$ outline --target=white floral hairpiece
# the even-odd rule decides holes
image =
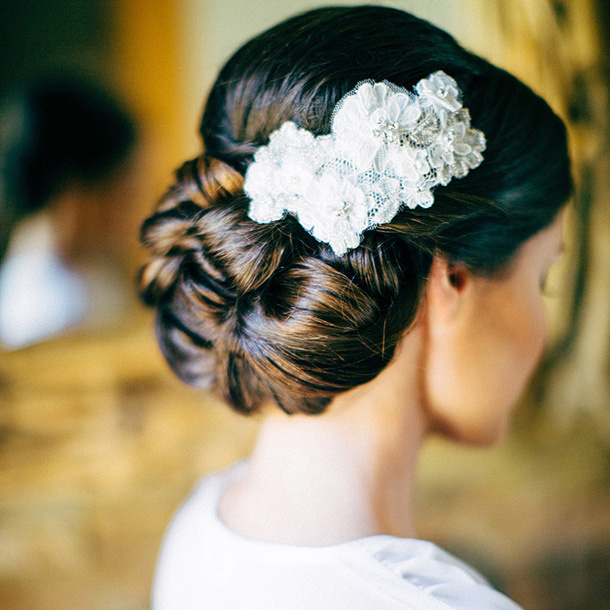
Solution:
[[[445,185],[454,177],[463,177],[482,162],[486,144],[483,132],[470,127],[469,111],[462,107],[457,82],[440,70],[417,82],[414,94],[389,82],[363,81],[341,99],[333,111],[330,135],[317,136],[289,121],[270,134],[269,144],[259,148],[246,172],[244,190],[250,198],[249,217],[262,224],[279,220],[287,213],[294,214],[301,225],[319,241],[328,243],[338,256],[358,246],[365,230],[391,221],[402,206],[427,208],[433,204],[432,188],[440,184]]]

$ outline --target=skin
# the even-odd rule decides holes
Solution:
[[[562,251],[563,211],[551,225],[531,238],[521,246],[506,276],[496,280],[472,275],[462,268],[450,268],[441,261],[435,260],[430,278],[428,300],[423,322],[426,335],[426,372],[424,406],[433,428],[465,443],[489,445],[501,439],[506,431],[512,409],[541,357],[546,339],[545,309],[543,291],[546,275]]]
[[[265,420],[246,475],[226,491],[219,506],[219,517],[235,532],[251,539],[280,543],[317,546],[334,544],[381,533],[413,538],[412,504],[418,455],[427,434],[437,431],[461,442],[479,445],[493,444],[503,437],[513,408],[542,353],[545,337],[544,305],[542,291],[545,276],[561,251],[562,213],[550,226],[532,237],[517,252],[507,273],[496,279],[476,276],[460,265],[452,265],[440,258],[434,261],[421,314],[402,341],[392,362],[373,381],[336,397],[325,414],[318,417],[284,415],[275,410]]]

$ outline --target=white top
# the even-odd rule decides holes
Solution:
[[[77,269],[68,266],[58,254],[50,218],[43,212],[25,220],[18,226],[11,237],[10,246],[5,259],[0,266],[0,347],[7,349],[19,349],[51,338],[74,328],[104,329],[119,321],[126,310],[128,302],[122,279],[110,262],[102,258],[88,261],[86,267],[82,265]]]
[[[85,315],[87,307],[87,292],[84,280],[76,273],[65,265],[55,251],[54,237],[48,217],[42,213],[21,223],[11,237],[10,246],[5,259],[0,267],[0,344],[9,349],[18,349],[54,336],[79,323]]]
[[[165,538],[158,564],[153,594],[153,610],[335,610],[405,610],[520,610],[519,606],[495,590],[473,569],[430,542],[379,535],[331,546],[311,547],[261,542],[246,539],[229,529],[218,517],[217,506],[224,490],[244,472],[245,463],[240,463],[227,471],[204,478],[173,519]]]

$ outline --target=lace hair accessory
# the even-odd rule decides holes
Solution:
[[[272,133],[268,144],[259,148],[246,172],[244,190],[250,198],[249,217],[262,224],[279,220],[287,213],[294,215],[302,226],[319,241],[328,243],[338,256],[359,245],[365,230],[390,222],[402,206],[428,208],[434,201],[431,189],[439,185],[446,185],[455,177],[461,178],[482,162],[486,144],[484,134],[470,127],[470,114],[462,105],[456,81],[441,70],[417,82],[414,93],[388,82],[363,81],[341,99],[333,111],[330,135],[317,136],[289,121]]]

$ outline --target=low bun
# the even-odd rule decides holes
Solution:
[[[373,254],[378,266],[388,266],[390,258],[402,258],[400,278],[389,272],[390,282],[368,281],[368,257],[360,257],[355,253],[344,261],[313,256],[301,257],[288,267],[275,274],[266,290],[262,291],[242,319],[242,349],[250,357],[250,364],[258,379],[264,380],[264,393],[289,412],[321,413],[334,396],[371,380],[390,362],[398,342],[415,316],[423,283],[417,282],[408,248],[404,243],[387,243]]]
[[[287,412],[321,413],[333,396],[373,379],[391,360],[397,343],[416,313],[426,271],[413,262],[418,256],[403,238],[368,235],[365,247],[340,258],[305,232],[292,217],[280,223],[258,224],[247,216],[249,201],[238,188],[239,180],[225,164],[199,160],[186,162],[176,174],[176,181],[143,226],[141,239],[152,255],[140,274],[141,295],[146,304],[157,308],[157,335],[165,358],[183,381],[199,387],[214,385],[227,402],[240,412],[253,413],[264,401],[274,401]],[[210,170],[221,168],[222,181]]]

